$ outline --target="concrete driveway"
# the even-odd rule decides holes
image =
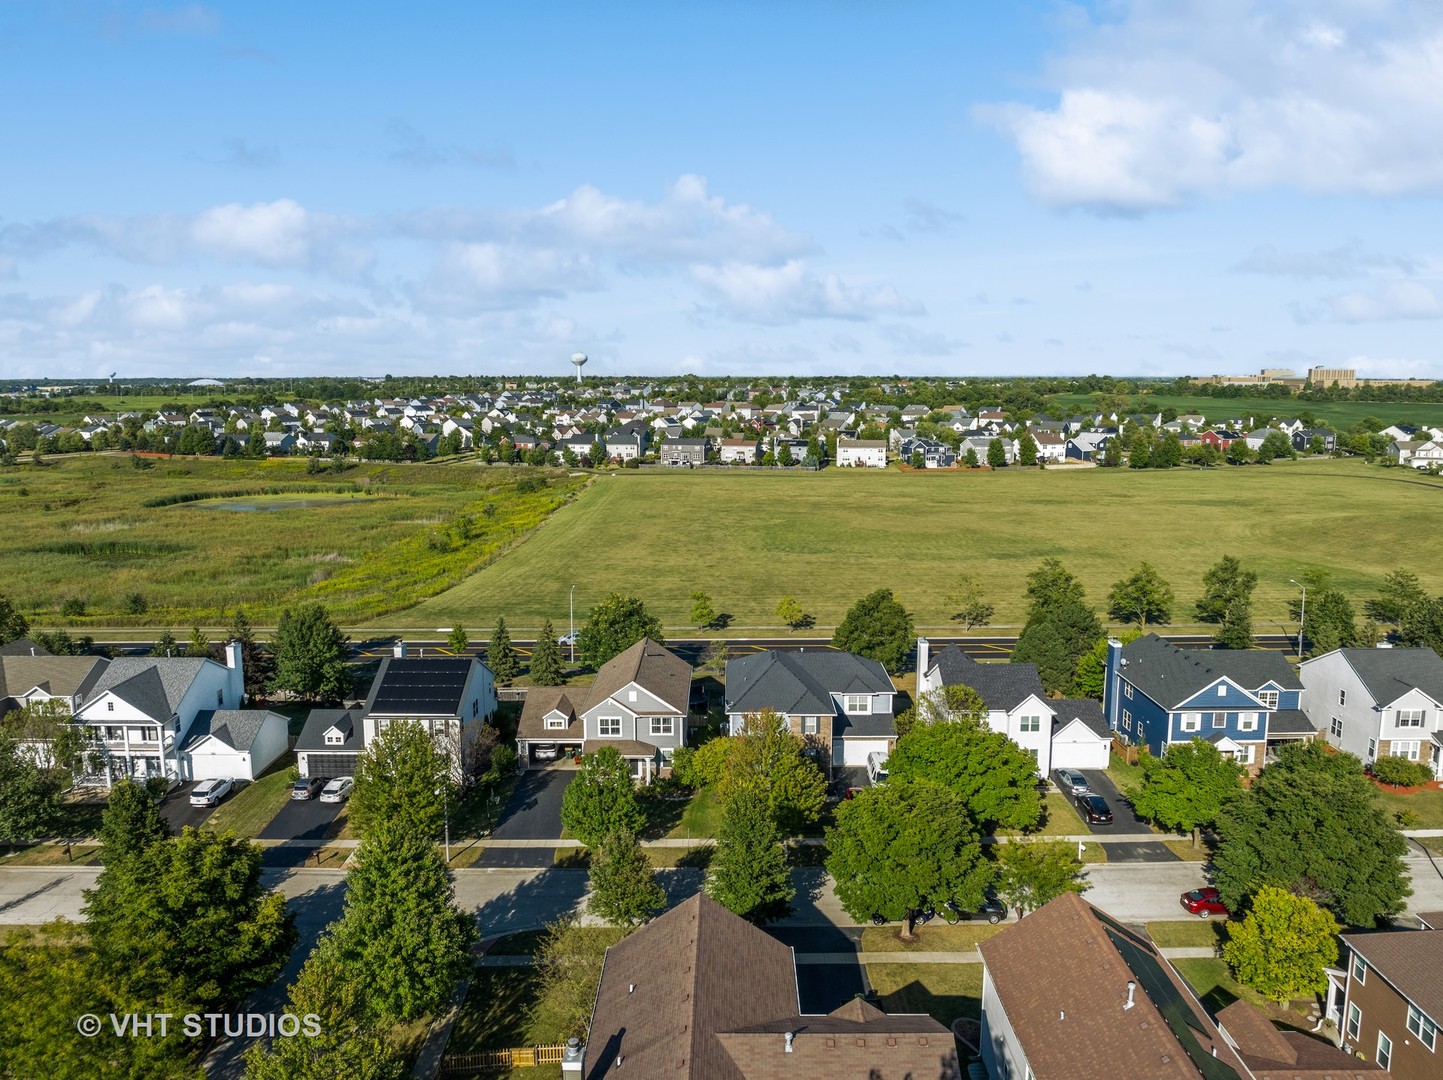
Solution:
[[[167,823],[175,834],[179,834],[184,826],[198,827],[213,813],[214,808],[190,807],[189,802],[190,793],[196,785],[191,782],[177,788],[167,796],[160,805],[159,814]],[[235,790],[225,798],[232,798]]]
[[[521,776],[501,814],[500,821],[493,834],[496,839],[549,841],[560,839],[562,834],[561,811],[563,792],[577,773],[573,769],[546,769],[527,772]]]
[[[1155,835],[1148,823],[1137,816],[1130,803],[1120,792],[1106,773],[1100,770],[1088,770],[1083,773],[1087,780],[1090,790],[1104,798],[1113,812],[1115,822],[1111,825],[1093,825],[1089,827],[1098,839],[1104,841],[1109,837]],[[1106,846],[1108,861],[1113,862],[1165,862],[1178,861],[1179,857],[1159,841],[1155,843],[1131,843]],[[1081,822],[1082,816],[1074,806],[1073,811]]]

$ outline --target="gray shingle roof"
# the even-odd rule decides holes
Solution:
[[[1269,715],[1267,723],[1267,736],[1294,735],[1303,735],[1309,736],[1317,734],[1317,728],[1302,710],[1277,710]]]
[[[790,715],[833,715],[837,710],[830,694],[894,693],[894,688],[881,663],[845,652],[823,648],[815,650],[768,651],[729,660],[726,667],[727,711],[731,713],[755,713],[767,708]]]
[[[1430,648],[1346,648],[1339,650],[1379,705],[1387,705],[1414,688],[1421,690],[1434,700],[1443,703],[1443,659]]]
[[[693,669],[689,663],[650,638],[643,638],[600,667],[593,685],[587,690],[580,712],[586,713],[633,682],[670,706],[679,715],[685,715],[688,708]]]
[[[270,716],[275,715],[281,723],[285,723],[284,718],[265,710],[204,710],[197,713],[192,723],[184,749],[192,750],[201,739],[209,735],[239,752],[248,752]]]
[[[154,658],[123,657],[112,660],[87,697],[87,704],[108,691],[154,719],[165,721],[177,712],[178,706],[204,665],[214,662],[203,658]]]
[[[363,730],[359,710],[335,709],[312,709],[295,744],[295,751],[313,752],[352,753],[361,751]],[[340,746],[326,745],[325,732],[333,726],[338,726],[349,734]]]
[[[1121,674],[1129,682],[1165,708],[1173,708],[1224,677],[1247,690],[1257,690],[1270,683],[1284,689],[1302,689],[1302,684],[1281,652],[1268,650],[1183,650],[1152,633],[1124,646],[1122,655],[1126,662]]]
[[[71,697],[84,694],[97,682],[107,666],[105,658],[86,656],[53,656],[46,654],[32,656],[27,654],[0,655],[0,701],[21,696],[38,687],[43,688],[51,697]]]
[[[1053,731],[1057,732],[1075,720],[1080,720],[1083,724],[1100,737],[1111,740],[1111,733],[1100,704],[1092,698],[1083,699],[1062,699],[1051,703],[1056,711],[1053,722]]]
[[[959,646],[952,645],[937,651],[927,673],[939,672],[943,686],[967,686],[977,691],[989,709],[1009,712],[1031,696],[1047,699],[1035,664],[1023,663],[982,664],[966,654]]]

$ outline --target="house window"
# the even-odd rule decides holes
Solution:
[[[1400,710],[1397,715],[1397,726],[1402,727],[1424,727],[1425,712],[1421,710]]]
[[[1350,1003],[1347,1011],[1346,1034],[1349,1039],[1355,1040],[1359,1037],[1361,1028],[1361,1011],[1357,1005]]]
[[[388,730],[390,722],[390,718],[381,717],[376,720],[378,734],[386,732]]]
[[[1133,698],[1133,689],[1130,683],[1124,682],[1123,685],[1123,691],[1124,697],[1130,700]]]
[[[1242,713],[1239,717],[1239,730],[1247,732],[1255,731],[1257,727],[1257,715],[1253,713]]]
[[[1435,1049],[1436,1035],[1436,1026],[1432,1020],[1415,1006],[1410,1003],[1407,1019],[1407,1028],[1413,1034],[1431,1051]]]
[[[1020,732],[1040,732],[1040,716],[1024,716],[1020,718]]]
[[[1391,745],[1390,752],[1392,756],[1405,758],[1412,761],[1419,761],[1419,741],[1393,741]]]
[[[566,728],[566,721],[564,717],[550,717],[545,720],[545,728],[553,730]]]
[[[1273,710],[1277,708],[1279,699],[1279,691],[1260,691],[1255,695],[1260,702],[1269,710]]]
[[[1339,693],[1338,703],[1341,707],[1346,705],[1346,689],[1340,689]]]
[[[223,690],[217,690],[216,696],[217,708],[223,707],[224,703],[224,694]]]
[[[1360,985],[1366,985],[1366,974],[1367,968],[1366,963],[1360,954],[1355,953],[1352,965],[1352,977]]]
[[[1186,713],[1182,715],[1181,730],[1185,732],[1197,732],[1200,727],[1200,715],[1196,713]]]
[[[471,703],[471,714],[474,719],[479,715],[479,703],[475,698]]]
[[[1211,727],[1214,729],[1223,729],[1226,725],[1227,713],[1218,712],[1211,714]]]
[[[1368,760],[1373,760],[1376,756],[1377,740],[1369,738],[1368,742],[1367,755]]]
[[[1122,719],[1124,727],[1130,727],[1131,719],[1131,712],[1125,709],[1122,712]]]
[[[1241,764],[1251,764],[1253,760],[1253,752],[1254,748],[1252,744],[1246,744],[1240,746],[1235,756],[1235,760]]]
[[[123,728],[116,726],[105,726],[104,733],[106,739],[112,741],[118,741],[123,739]]]
[[[1217,697],[1226,697],[1227,689],[1226,685],[1219,685],[1217,688]]]
[[[344,741],[343,736],[338,732],[333,730],[327,732],[325,738],[326,745],[332,746],[341,745]]]
[[[670,717],[652,717],[650,725],[651,736],[670,736],[674,734],[674,718]]]
[[[638,699],[638,695],[636,689],[629,689],[628,691],[627,698],[628,702],[635,703]]]
[[[1026,752],[1030,755],[1034,763],[1038,763],[1040,759],[1039,757],[1040,753],[1039,748],[1033,747],[1029,748],[1024,748]]]
[[[870,697],[866,695],[847,695],[845,698],[844,711],[849,714],[863,714],[870,713]]]
[[[819,733],[819,725],[817,717],[803,717],[801,721],[801,730],[804,735],[810,734],[814,735]]]
[[[598,737],[605,737],[620,738],[622,722],[620,717],[599,717],[598,722]]]
[[[1341,739],[1343,732],[1343,721],[1337,717],[1332,717],[1330,725],[1330,732],[1335,737]]]
[[[1378,1035],[1377,1050],[1375,1057],[1376,1063],[1385,1071],[1390,1069],[1392,1044],[1391,1039],[1384,1033],[1380,1031]]]
[[[106,706],[108,711],[114,712],[114,701],[107,701]]]

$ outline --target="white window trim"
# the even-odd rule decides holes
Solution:
[[[1335,738],[1341,739],[1343,734],[1343,721],[1337,717],[1331,717],[1330,732]]]
[[[1346,689],[1339,689],[1339,698],[1338,702],[1339,706],[1346,706]]]
[[[1361,1009],[1354,1003],[1349,1002],[1345,1024],[1345,1034],[1348,1039],[1356,1040],[1361,1034]]]
[[[1201,722],[1200,714],[1196,713],[1183,713],[1181,721],[1181,730],[1184,732],[1197,732],[1200,730]]]
[[[871,711],[871,695],[844,695],[843,704],[844,712],[850,715],[869,715]]]
[[[1040,732],[1041,728],[1041,720],[1040,715],[1028,715],[1020,717],[1020,731],[1024,733],[1033,733]]]
[[[544,723],[544,727],[549,730],[564,730],[567,725],[565,718],[547,718]]]
[[[1130,724],[1131,718],[1131,712],[1125,709],[1122,712],[1122,719],[1125,726]]]
[[[1257,730],[1258,724],[1257,714],[1253,713],[1240,714],[1239,721],[1239,731],[1253,732]]]
[[[1377,1048],[1375,1055],[1375,1060],[1378,1065],[1386,1070],[1391,1068],[1391,1057],[1393,1049],[1393,1041],[1386,1033],[1380,1030],[1378,1033]]]
[[[1123,683],[1123,693],[1124,697],[1130,700],[1133,698],[1133,689],[1131,684],[1125,681]]]
[[[1353,959],[1351,967],[1352,976],[1359,985],[1366,985],[1367,964],[1360,954],[1355,953]]]
[[[1433,1021],[1415,1005],[1410,1002],[1406,1024],[1408,1031],[1416,1037],[1431,1052],[1435,1050],[1437,1029]]]
[[[819,734],[819,722],[817,717],[803,717],[801,720],[801,730],[802,734]]]
[[[1280,695],[1278,691],[1260,691],[1255,695],[1259,701],[1263,704],[1266,709],[1271,710],[1277,709],[1280,699]]]
[[[1398,727],[1423,728],[1426,717],[1426,711],[1421,709],[1406,710],[1398,709],[1396,723]]]
[[[597,717],[597,729],[599,738],[622,738],[622,733],[623,722],[621,717]],[[604,725],[609,725],[615,724],[615,732],[610,732],[604,729]]]
[[[652,717],[650,721],[650,732],[652,736],[673,736],[675,732],[675,717]]]
[[[1390,755],[1404,758],[1411,761],[1418,761],[1420,743],[1415,740],[1400,740],[1390,743]]]
[[[1217,687],[1217,697],[1227,697],[1227,686],[1223,684]]]

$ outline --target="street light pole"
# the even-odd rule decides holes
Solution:
[[[573,584],[570,588],[570,629],[569,638],[570,662],[573,666],[575,662],[575,643],[574,612],[574,593],[576,586]]]
[[[1300,608],[1300,621],[1298,637],[1298,652],[1299,662],[1301,663],[1303,659],[1303,652],[1304,630],[1306,610],[1306,586],[1293,579],[1289,579],[1291,583],[1297,585],[1302,591],[1302,600]]]
[[[441,787],[435,792],[443,798],[443,809],[444,839],[446,863],[448,868],[451,860],[449,840],[449,804],[447,780],[444,776],[441,780]]]

